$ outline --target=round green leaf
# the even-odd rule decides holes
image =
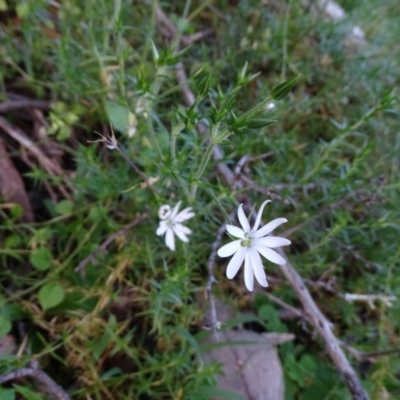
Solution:
[[[22,217],[22,216],[24,212],[23,207],[19,204],[14,204],[11,209],[11,214],[14,219],[18,219],[18,218]]]
[[[50,283],[46,283],[48,284],[43,285],[40,290],[38,295],[39,301],[43,309],[48,309],[56,306],[62,302],[65,296],[65,292],[62,286],[56,284]]]
[[[44,247],[40,247],[32,251],[29,258],[30,261],[35,268],[39,270],[47,270],[51,265],[52,256],[50,250]]]
[[[20,235],[14,234],[12,234],[6,238],[5,245],[6,248],[17,248],[21,245],[22,241],[22,239]]]
[[[127,107],[117,103],[111,100],[108,100],[105,105],[105,110],[108,118],[111,123],[115,129],[123,133],[128,130],[129,122],[129,110]]]
[[[69,214],[72,212],[73,208],[73,202],[69,200],[63,200],[59,202],[58,202],[55,208],[58,214]]]
[[[12,327],[11,321],[5,316],[4,315],[0,315],[0,337],[4,336],[9,333]]]

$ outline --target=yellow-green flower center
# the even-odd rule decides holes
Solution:
[[[249,238],[247,238],[241,241],[241,246],[244,247],[250,247],[251,245],[251,239]]]

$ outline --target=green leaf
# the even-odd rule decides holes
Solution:
[[[297,77],[295,77],[287,81],[281,83],[274,88],[271,93],[271,97],[275,100],[280,100],[282,99],[290,92],[297,82]]]
[[[127,132],[129,125],[129,110],[127,107],[110,100],[108,100],[105,105],[105,109],[108,119],[115,129],[123,133]]]
[[[0,0],[0,11],[7,11],[8,7],[7,6],[6,0]],[[0,399],[1,400],[1,396]]]
[[[59,214],[69,214],[72,212],[73,208],[73,202],[69,200],[63,200],[59,202],[56,204],[55,209]]]
[[[220,389],[215,387],[201,386],[196,393],[198,397],[202,399],[206,399],[219,398],[227,400],[245,400],[243,396],[235,392],[228,391]]]
[[[52,256],[50,250],[47,248],[43,247],[39,247],[31,252],[29,259],[33,266],[37,269],[43,271],[48,269],[51,265]]]
[[[40,395],[36,392],[31,389],[16,384],[12,385],[14,386],[15,390],[25,398],[25,399],[30,400],[45,400],[45,398]]]
[[[0,389],[0,400],[15,400],[15,391],[12,389]]]
[[[17,3],[15,10],[19,18],[23,19],[29,15],[30,13],[29,5],[25,3],[21,2],[20,1],[18,5]]]
[[[43,285],[40,290],[38,295],[39,301],[43,309],[48,309],[56,306],[62,302],[65,296],[65,292],[62,286],[56,284],[50,283],[46,283],[48,284]]]
[[[14,234],[12,234],[6,238],[5,245],[6,248],[17,248],[21,245],[22,241],[22,239],[20,235]]]
[[[318,366],[316,362],[313,357],[312,357],[308,354],[304,354],[301,358],[299,362],[300,366],[304,369],[304,371],[308,372],[309,374],[313,374],[315,370],[316,370]]]
[[[0,337],[2,337],[9,333],[12,327],[12,323],[11,322],[6,316],[2,315],[0,315]]]
[[[284,359],[284,367],[285,371],[288,375],[292,381],[296,382],[300,387],[304,387],[305,383],[303,377],[303,372],[300,367],[293,354],[285,354]]]
[[[19,204],[14,204],[11,209],[11,214],[13,218],[13,219],[17,219],[21,217],[23,217],[22,216],[24,212],[23,207]]]

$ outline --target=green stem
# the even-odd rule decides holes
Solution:
[[[176,144],[177,138],[179,134],[184,128],[185,125],[182,122],[180,123],[172,129],[171,136],[170,146],[171,158],[173,161],[174,164],[176,161]]]
[[[208,146],[199,166],[196,172],[191,188],[191,196],[192,202],[195,198],[198,186],[198,183],[202,176],[208,164],[214,149],[217,145],[230,136],[231,133],[226,129],[220,133],[218,133],[219,128],[220,124],[218,123],[212,127],[210,134],[210,138]]]
[[[288,52],[287,50],[288,46],[287,41],[288,43],[288,27],[290,15],[291,1],[292,0],[289,0],[286,10],[285,15],[285,17],[283,29],[283,40],[282,49],[283,51],[282,64],[281,79],[284,80],[286,79],[286,69],[288,57]]]
[[[216,144],[211,140],[207,148],[203,158],[201,161],[200,165],[195,175],[194,182],[192,183],[191,190],[191,198],[194,202],[196,194],[198,186],[198,182],[203,174],[206,167],[208,163]]]

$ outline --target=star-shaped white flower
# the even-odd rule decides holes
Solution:
[[[175,235],[184,242],[188,242],[189,240],[187,236],[193,232],[181,223],[195,216],[191,207],[186,208],[178,213],[181,204],[180,200],[171,211],[170,205],[163,205],[159,208],[158,215],[161,221],[160,220],[159,226],[156,232],[158,236],[165,234],[165,241],[166,245],[170,250],[175,251]]]
[[[284,218],[278,218],[270,222],[259,229],[262,213],[265,206],[271,200],[267,200],[262,205],[257,215],[253,228],[251,228],[243,210],[243,205],[241,204],[238,209],[238,217],[241,228],[231,225],[226,226],[228,233],[237,239],[221,247],[218,251],[219,257],[228,257],[234,255],[227,266],[226,275],[230,280],[236,275],[244,260],[244,278],[246,287],[249,291],[253,291],[254,283],[254,275],[261,286],[267,287],[268,285],[260,254],[273,263],[283,265],[286,261],[272,248],[288,245],[291,243],[288,239],[279,237],[268,236],[276,227],[288,221]]]

